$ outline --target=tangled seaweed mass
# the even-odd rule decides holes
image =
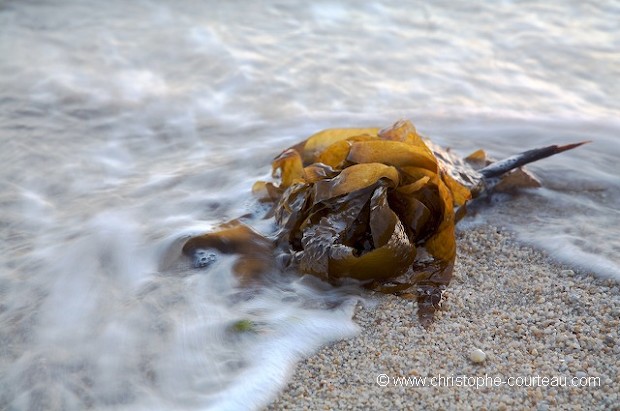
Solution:
[[[261,200],[274,204],[270,217],[274,216],[278,229],[271,237],[264,237],[237,221],[222,226],[220,231],[192,238],[184,247],[185,254],[195,256],[200,250],[215,249],[223,253],[240,254],[234,269],[238,275],[247,278],[275,268],[313,275],[335,284],[346,278],[358,279],[371,289],[417,299],[421,323],[429,325],[440,303],[442,293],[451,280],[456,254],[455,222],[463,214],[465,203],[481,189],[482,176],[471,169],[471,173],[459,173],[443,155],[433,151],[409,121],[401,121],[386,129],[331,129],[320,132],[281,153],[272,164],[274,178],[279,176],[279,184],[257,181],[252,190]],[[485,159],[474,155],[473,161]]]

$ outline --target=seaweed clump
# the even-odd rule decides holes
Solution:
[[[220,252],[238,254],[235,272],[244,279],[251,279],[268,270],[293,270],[337,284],[348,278],[358,280],[370,289],[417,299],[419,316],[423,325],[429,325],[442,300],[442,294],[452,277],[456,255],[455,222],[464,215],[466,202],[502,182],[507,186],[531,185],[536,182],[519,174],[522,165],[578,146],[583,143],[532,150],[496,163],[490,163],[482,151],[476,152],[464,161],[424,140],[410,121],[399,121],[388,129],[367,128],[328,129],[315,134],[281,153],[272,163],[274,182],[256,182],[252,190],[261,200],[273,204],[269,217],[274,217],[278,229],[271,237],[262,236],[238,221],[225,224],[219,231],[192,238],[185,244],[184,253],[196,257],[201,249],[215,249]]]
[[[402,121],[387,129],[331,129],[320,132],[281,153],[272,163],[273,173],[280,183],[257,182],[252,189],[262,200],[273,203],[273,215],[279,229],[271,240],[274,252],[287,254],[283,268],[314,275],[334,284],[348,278],[359,280],[371,289],[418,298],[420,318],[427,324],[441,300],[441,294],[451,280],[456,254],[454,207],[462,205],[471,197],[470,190],[449,175],[409,121]],[[214,247],[224,252],[241,252],[240,264],[244,266],[258,258],[261,263],[251,269],[251,275],[267,268],[265,259],[257,256],[256,250],[265,251],[265,242],[245,226],[236,224],[221,231],[194,238],[185,247],[186,253],[204,247]],[[230,239],[230,233],[239,233],[238,239]]]

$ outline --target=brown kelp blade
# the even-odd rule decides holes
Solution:
[[[559,146],[560,145],[555,145],[529,150],[509,157],[503,160],[497,161],[477,171],[486,179],[497,177],[509,171],[527,164],[565,151],[570,150],[590,142],[590,141],[581,142]]]

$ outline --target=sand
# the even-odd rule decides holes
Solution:
[[[488,225],[458,233],[459,252],[454,278],[446,294],[447,299],[431,330],[425,330],[417,323],[415,303],[389,295],[373,296],[370,304],[358,307],[355,318],[362,331],[357,337],[328,346],[301,362],[287,387],[270,406],[270,410],[291,409],[345,410],[354,409],[539,409],[620,409],[620,341],[618,335],[620,324],[620,286],[615,280],[598,278],[554,262],[540,252],[522,245],[510,235]],[[426,377],[426,384],[439,384],[438,375],[453,378],[443,380],[443,387],[395,387],[393,378],[401,377]],[[483,350],[485,359],[479,363],[472,361],[471,352],[476,349]],[[488,386],[462,386],[475,381],[470,377],[481,377]],[[566,386],[551,386],[553,377],[563,377]],[[380,374],[387,375],[388,386],[383,387],[376,382]],[[570,386],[574,377],[583,383],[591,386]],[[500,379],[498,386],[489,386],[496,377]]]

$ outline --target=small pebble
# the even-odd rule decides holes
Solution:
[[[195,251],[194,256],[194,268],[200,268],[207,267],[214,263],[217,257],[215,253],[200,249]]]
[[[486,353],[484,352],[480,349],[475,349],[470,352],[469,357],[470,360],[475,363],[481,363],[485,361],[486,357]]]

